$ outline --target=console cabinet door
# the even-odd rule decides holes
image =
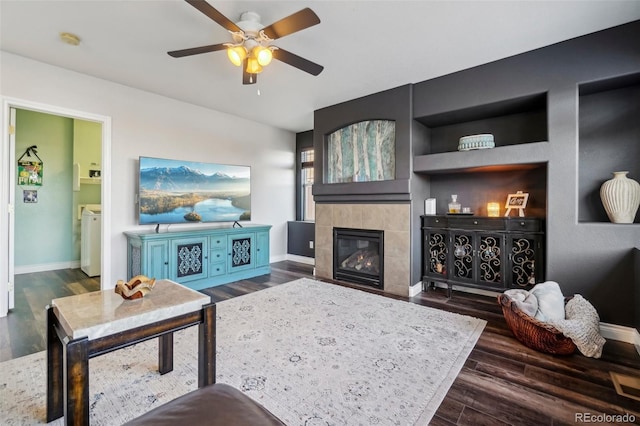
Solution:
[[[504,235],[500,233],[474,232],[459,231],[451,231],[451,251],[450,260],[452,269],[450,278],[461,283],[474,284],[481,287],[504,288],[505,255],[504,250]]]
[[[477,282],[483,286],[492,287],[501,289],[505,287],[504,270],[507,257],[505,253],[504,235],[499,233],[491,233],[477,232],[476,238]]]
[[[145,264],[141,274],[151,278],[162,279],[169,279],[169,242],[165,240],[163,241],[149,241],[144,243],[146,252],[144,256],[143,256]]]
[[[538,234],[511,234],[507,236],[507,249],[509,253],[509,264],[507,276],[507,283],[510,288],[528,288],[543,280],[543,263],[542,236]]]
[[[258,267],[269,265],[270,261],[269,232],[256,232],[256,261],[255,266]]]
[[[424,269],[423,274],[427,277],[435,281],[446,280],[448,276],[449,266],[448,262],[449,248],[449,234],[446,230],[425,228],[423,232],[424,238],[424,257],[423,261]]]
[[[208,237],[191,237],[187,238],[172,239],[170,253],[170,267],[171,279],[181,283],[206,278],[208,269]]]
[[[232,273],[249,269],[255,268],[255,233],[244,233],[242,234],[228,235],[227,249],[228,249],[227,273]]]
[[[475,234],[472,232],[457,231],[451,231],[450,279],[466,283],[474,283],[476,280],[475,243]]]

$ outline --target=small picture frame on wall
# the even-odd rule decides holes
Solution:
[[[38,191],[36,190],[23,190],[23,202],[26,203],[37,203],[38,201]]]
[[[528,193],[523,193],[522,191],[518,191],[514,194],[508,194],[508,196],[505,205],[505,217],[509,216],[512,209],[518,210],[518,214],[520,217],[524,217],[524,210],[527,204],[529,195]]]

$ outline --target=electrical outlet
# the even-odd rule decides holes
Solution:
[[[310,240],[312,241],[309,241],[309,248],[312,249],[314,248],[314,241]]]

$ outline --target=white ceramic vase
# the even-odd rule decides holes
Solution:
[[[616,223],[633,223],[637,211],[640,204],[640,184],[636,181],[627,177],[628,171],[613,172],[613,178],[603,183],[600,189],[600,196],[604,207],[611,222]]]

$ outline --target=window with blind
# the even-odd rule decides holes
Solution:
[[[314,153],[313,149],[302,150],[300,159],[301,163],[301,184],[302,188],[301,192],[302,200],[302,220],[307,221],[315,221],[315,205],[312,193],[312,186],[314,182]]]

